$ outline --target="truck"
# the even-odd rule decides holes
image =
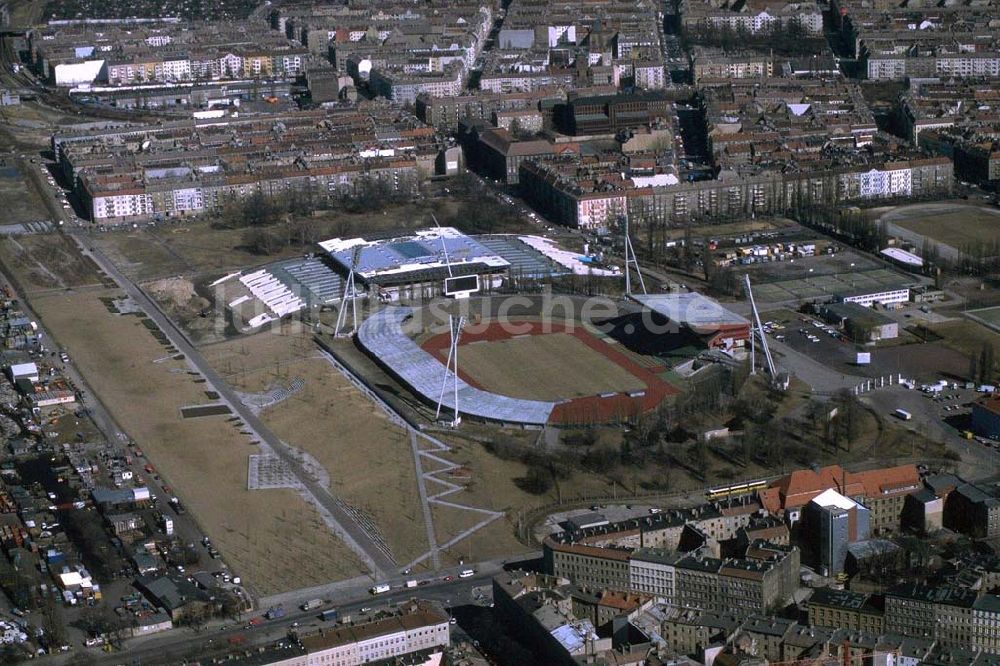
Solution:
[[[164,532],[167,536],[172,536],[174,532],[173,520],[165,515],[161,517],[162,521]]]
[[[276,607],[272,607],[267,610],[264,615],[266,619],[270,620],[279,619],[287,615],[285,610],[281,605]]]
[[[372,595],[376,595],[384,593],[389,592],[391,585],[383,583],[384,584],[378,584],[369,589]]]
[[[405,583],[405,587],[408,589],[417,587],[418,584],[416,580],[412,579],[411,580],[407,580]]]
[[[319,616],[320,620],[325,622],[335,620],[338,618],[338,611],[335,609],[329,609],[321,612]]]
[[[321,599],[313,599],[306,602],[301,605],[301,610],[308,611],[316,609],[324,605],[324,601]]]
[[[898,418],[904,421],[909,421],[912,417],[911,413],[905,410],[901,409],[896,409],[893,414]]]

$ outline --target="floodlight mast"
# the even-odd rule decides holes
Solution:
[[[334,337],[341,337],[341,331],[342,327],[346,322],[346,301],[350,295],[352,307],[352,332],[348,335],[353,335],[357,330],[357,295],[355,285],[355,270],[359,260],[362,247],[359,243],[353,250],[350,269],[344,288],[334,332]]]
[[[631,296],[631,290],[630,266],[634,266],[643,294],[647,293],[642,275],[637,260],[630,236],[628,214],[620,216],[624,229],[625,270],[625,296]]]
[[[447,270],[449,277],[453,277],[451,265],[443,233],[440,237]],[[431,213],[431,217],[435,224],[436,227],[440,232],[442,228],[437,220],[435,215]]]
[[[460,335],[465,322],[464,315],[453,316],[449,314],[449,323],[450,345],[443,379],[435,416],[436,421],[440,419],[444,396],[447,385],[449,372],[453,371],[452,376],[453,402],[454,416],[449,425],[454,428],[458,426],[461,422],[458,393],[458,347]],[[446,266],[449,279],[454,277],[443,232],[440,237]],[[432,212],[431,217],[438,231],[443,229]]]
[[[458,392],[458,347],[460,335],[465,322],[464,315],[453,316],[449,314],[450,346],[435,416],[435,421],[440,420],[444,396],[449,377],[449,372],[453,372],[451,376],[452,381],[454,417],[450,423],[450,427],[457,427],[461,422]]]
[[[749,275],[744,273],[744,282],[747,295],[751,308],[753,319],[751,323],[751,374],[756,374],[755,355],[755,335],[759,337],[762,349],[763,349],[767,365],[767,369],[772,381],[778,381],[777,372],[768,345],[766,337],[760,318],[759,312],[756,306],[752,291]]]

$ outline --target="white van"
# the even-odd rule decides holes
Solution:
[[[467,578],[471,577],[475,574],[475,570],[473,569],[466,569],[462,571],[461,571],[459,575],[460,578]]]

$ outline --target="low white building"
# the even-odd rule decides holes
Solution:
[[[906,288],[892,289],[868,293],[862,293],[842,296],[840,300],[844,302],[852,302],[867,307],[871,307],[876,304],[883,306],[889,306],[898,304],[907,303],[910,299],[910,288]]]
[[[32,362],[15,364],[11,365],[9,370],[11,379],[14,383],[19,379],[26,379],[33,383],[39,382],[39,373],[37,365]]]
[[[387,660],[407,654],[423,651],[430,651],[440,654],[450,641],[449,615],[437,606],[425,601],[411,600],[388,612],[380,612],[373,621],[341,625],[315,634],[302,636],[300,640],[306,653],[275,663],[281,666],[358,666],[371,662]]]

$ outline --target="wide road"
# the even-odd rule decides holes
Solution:
[[[396,565],[342,507],[328,489],[311,478],[298,462],[290,449],[247,407],[190,342],[186,336],[139,287],[118,270],[115,264],[96,247],[91,247],[85,234],[73,232],[66,234],[77,242],[83,254],[91,257],[108,276],[112,278],[125,293],[135,301],[146,315],[156,323],[170,341],[189,361],[234,413],[238,415],[260,441],[284,462],[317,504],[325,511],[335,524],[334,529],[347,545],[365,560],[370,569],[380,578],[390,575],[397,569]]]
[[[243,614],[239,620],[217,620],[199,632],[184,628],[129,641],[124,652],[101,654],[96,648],[84,651],[94,656],[96,663],[110,665],[146,666],[180,663],[187,656],[206,656],[213,648],[228,647],[229,638],[243,635],[246,647],[269,645],[284,637],[294,628],[303,633],[310,633],[320,628],[334,628],[336,621],[321,622],[318,617],[321,610],[336,609],[341,617],[358,614],[363,609],[375,609],[396,604],[414,597],[439,602],[445,609],[483,602],[474,595],[476,588],[490,587],[493,576],[503,569],[503,563],[496,561],[475,565],[476,574],[469,578],[458,578],[459,568],[422,579],[419,587],[406,588],[401,579],[392,580],[392,591],[375,597],[361,587],[334,597],[316,595],[325,602],[320,608],[303,612],[299,603],[283,605],[287,613],[285,617],[265,622],[256,628],[246,629],[247,623],[251,618],[261,616],[265,609],[249,614]],[[447,573],[452,580],[446,581],[443,573]]]

